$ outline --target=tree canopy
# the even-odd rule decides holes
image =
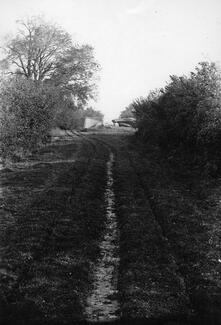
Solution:
[[[130,104],[122,111],[121,110],[120,117],[121,118],[135,117],[134,112],[135,114],[134,108],[132,103]]]
[[[98,71],[99,67],[97,63],[94,59],[93,53],[93,49],[90,45],[85,45],[79,46],[75,45],[70,47],[65,53],[65,55],[58,57],[57,64],[56,68],[52,74],[50,80],[55,86],[60,88],[64,94],[68,96],[71,95],[76,105],[80,106],[84,105],[91,99],[95,97],[96,83],[95,85],[96,78],[94,78],[95,73]]]
[[[9,39],[4,49],[5,54],[4,58],[1,62],[1,65],[8,73],[22,76],[35,81],[45,81],[53,83],[57,87],[66,95],[72,95],[75,100],[80,104],[85,104],[89,99],[94,97],[96,88],[94,78],[99,67],[94,58],[92,46],[84,45],[74,44],[72,40],[71,35],[55,24],[46,21],[41,17],[32,17],[32,18],[18,22],[19,27],[16,36]]]
[[[15,36],[9,37],[4,47],[4,56],[0,63],[1,71],[5,73],[0,90],[0,120],[1,154],[5,157],[16,156],[17,158],[35,149],[47,140],[50,129],[54,126],[60,126],[64,128],[75,128],[80,126],[86,113],[98,115],[102,113],[93,110],[87,109],[90,99],[96,99],[96,74],[99,68],[94,56],[92,47],[86,44],[81,45],[74,43],[70,35],[58,25],[46,21],[41,17],[33,17],[22,21],[18,21],[18,29]]]

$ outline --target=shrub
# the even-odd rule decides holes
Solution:
[[[221,78],[219,70],[214,63],[202,62],[196,68],[195,72],[191,72],[190,76],[171,76],[170,81],[163,89],[150,93],[148,97],[136,100],[133,104],[138,125],[138,134],[143,141],[150,141],[168,151],[180,149],[193,154],[195,160],[197,156],[206,161],[213,160],[218,162],[221,157],[219,148],[221,143]]]
[[[40,83],[42,82],[37,83],[31,80],[15,77],[17,78],[12,78],[2,83],[0,93],[0,109],[1,115],[0,119],[1,127],[1,154],[3,158],[9,157],[10,158],[16,157],[18,158],[35,150],[43,143],[46,141],[52,123],[54,106],[56,101],[56,94],[53,89]]]
[[[73,103],[74,102],[67,99],[65,101],[61,102],[57,110],[54,122],[54,126],[57,126],[62,129],[73,129],[78,130],[83,128],[84,126],[85,117],[89,117],[97,119],[102,121],[103,119],[103,114],[99,111],[93,109],[93,108],[89,107],[85,109],[76,107]]]

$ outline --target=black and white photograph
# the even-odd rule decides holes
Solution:
[[[0,0],[0,325],[137,325],[221,325],[221,40],[221,0]]]

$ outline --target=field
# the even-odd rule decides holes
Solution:
[[[106,321],[132,323],[136,320],[148,324],[219,324],[221,299],[220,288],[221,255],[220,250],[221,227],[220,216],[220,179],[205,181],[203,176],[189,170],[181,171],[178,166],[171,166],[170,162],[151,146],[143,148],[137,143],[133,130],[121,128],[102,131],[64,135],[39,151],[35,156],[1,170],[1,192],[0,247],[1,251],[0,270],[1,281],[0,324],[66,324],[83,322]],[[113,230],[114,220],[115,214],[117,229]],[[112,289],[108,298],[107,285]]]

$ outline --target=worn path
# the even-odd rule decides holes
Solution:
[[[106,216],[103,238],[99,246],[100,250],[100,256],[94,270],[94,279],[93,288],[87,300],[87,304],[85,309],[86,317],[89,321],[109,321],[118,319],[120,307],[118,296],[118,279],[119,257],[119,233],[118,222],[115,210],[115,195],[113,189],[113,170],[114,156],[111,151],[109,159],[107,163],[107,182],[105,190]]]
[[[16,324],[67,324],[86,320],[91,322],[143,320],[145,324],[188,324],[202,313],[199,306],[203,304],[207,306],[207,323],[216,324],[210,312],[212,307],[214,315],[217,311],[216,305],[219,301],[218,290],[213,289],[219,284],[218,276],[210,272],[211,247],[204,243],[205,254],[198,253],[208,231],[197,224],[200,204],[197,211],[194,204],[189,210],[188,202],[184,212],[181,204],[193,200],[190,195],[185,199],[186,192],[181,185],[174,185],[172,180],[160,166],[160,160],[151,153],[144,155],[131,140],[133,132],[122,129],[117,131],[110,130],[102,133],[71,133],[41,150],[35,157],[0,171],[1,184],[0,251],[0,308],[0,323],[6,322]],[[203,262],[214,283],[208,285],[204,282],[200,267]],[[200,302],[200,293],[206,290],[208,294]],[[192,227],[187,229],[191,214]],[[196,228],[199,232],[196,237]]]

